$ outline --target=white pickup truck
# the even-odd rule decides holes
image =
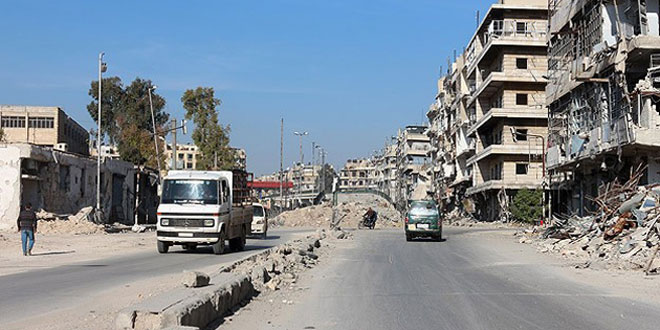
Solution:
[[[229,240],[229,246],[232,250],[239,251],[244,249],[247,235],[251,234],[251,225],[253,214],[253,207],[249,200],[250,196],[247,183],[249,174],[243,171],[170,171],[163,181],[161,201],[157,211],[158,218],[157,229],[157,245],[159,253],[167,253],[171,245],[182,245],[184,249],[193,250],[199,245],[211,245],[215,254],[221,254],[225,252],[225,241]]]

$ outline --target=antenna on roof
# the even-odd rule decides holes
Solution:
[[[476,26],[478,29],[480,22],[480,12],[478,9],[476,12]]]

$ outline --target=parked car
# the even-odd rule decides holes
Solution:
[[[439,242],[442,238],[442,221],[436,203],[431,200],[414,200],[409,203],[408,210],[405,217],[405,232],[406,240],[410,241],[415,238],[422,237],[429,237]]]
[[[257,236],[261,236],[264,240],[267,236],[268,224],[268,215],[263,205],[258,203],[253,203],[253,210],[254,210],[252,223],[251,228],[251,234]]]

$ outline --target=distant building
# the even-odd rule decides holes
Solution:
[[[235,155],[235,168],[238,169],[247,170],[247,155],[245,150],[244,149],[236,148],[230,148],[234,151]]]
[[[370,159],[351,159],[346,162],[340,173],[340,177],[339,186],[341,190],[353,190],[376,189],[376,182],[375,167],[373,161]]]
[[[197,160],[199,153],[199,149],[196,145],[192,144],[177,144],[177,159],[176,168],[180,170],[191,170],[196,168]],[[168,170],[173,169],[173,165],[172,161],[173,153],[172,145],[167,143],[166,154],[166,166]]]
[[[396,193],[396,203],[399,208],[405,208],[408,200],[416,185],[421,181],[429,180],[432,175],[430,154],[431,150],[430,138],[426,134],[428,126],[407,126],[404,130],[399,130],[397,138],[396,157],[397,172]]]
[[[5,136],[5,142],[10,143],[28,143],[83,155],[89,155],[89,147],[88,143],[89,137],[88,131],[70,117],[60,107],[34,106],[0,105],[0,124]]]

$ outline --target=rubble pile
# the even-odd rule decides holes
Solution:
[[[643,269],[648,273],[657,273],[660,269],[652,266],[660,245],[660,185],[643,187],[637,186],[643,172],[639,168],[624,185],[614,182],[600,188],[600,195],[593,201],[599,206],[599,210],[589,217],[572,216],[561,218],[555,218],[551,226],[544,230],[537,243],[541,252],[556,252],[568,257],[586,258],[587,260],[583,267],[592,267],[596,266],[619,269]],[[532,242],[526,236],[519,239],[523,243]]]
[[[85,235],[103,233],[107,232],[105,226],[99,224],[95,224],[92,220],[93,214],[93,207],[85,207],[76,214],[74,215],[59,215],[43,211],[37,212],[38,225],[37,229],[39,233],[52,234],[64,234]]]
[[[328,253],[327,248],[333,242],[339,240],[352,239],[352,235],[349,233],[340,229],[332,230],[319,229],[314,234],[310,235],[305,238],[281,245],[271,250],[267,253],[258,255],[254,258],[249,259],[225,271],[240,273],[250,276],[252,283],[256,290],[261,291],[267,290],[272,291],[294,287],[300,273],[306,269],[312,268],[319,263],[319,257]]]
[[[334,209],[329,203],[288,211],[281,214],[269,220],[269,225],[274,226],[305,227],[331,227],[333,219],[333,212],[336,212],[334,220],[339,222],[338,226],[349,228],[357,228],[359,223],[369,207],[375,210],[378,214],[378,219],[375,227],[401,227],[400,215],[398,211],[388,203],[378,202],[349,201],[341,203]]]

